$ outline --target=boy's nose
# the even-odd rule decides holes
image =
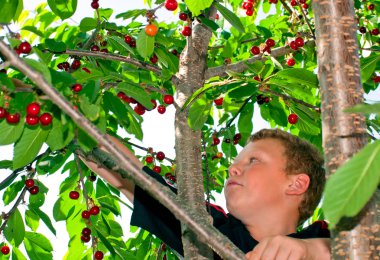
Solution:
[[[241,173],[241,172],[237,166],[238,165],[235,164],[231,165],[228,169],[229,175],[232,176],[240,175]]]

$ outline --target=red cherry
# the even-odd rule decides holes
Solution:
[[[38,103],[34,102],[32,103],[31,103],[27,106],[26,110],[28,115],[35,116],[37,116],[40,112],[40,105]]]
[[[153,162],[154,158],[151,156],[147,156],[145,159],[146,163],[151,164]]]
[[[87,219],[89,219],[91,214],[90,213],[89,211],[85,210],[82,212],[82,218]]]
[[[80,195],[79,192],[75,191],[71,191],[69,194],[69,197],[73,200],[77,200],[78,199]]]
[[[253,55],[257,55],[260,54],[260,48],[257,46],[252,46],[250,50]]]
[[[236,133],[238,134],[235,134],[233,139],[236,140],[240,140],[242,136],[241,137],[241,133]]]
[[[253,9],[253,3],[251,2],[244,2],[242,7],[244,8],[242,9],[251,10]]]
[[[19,45],[18,49],[21,53],[28,54],[30,53],[32,48],[30,44],[27,42],[23,42]]]
[[[192,31],[190,27],[188,26],[184,26],[182,30],[182,35],[186,37],[186,36],[190,36]]]
[[[306,2],[306,0],[299,0],[300,4],[305,4]]]
[[[246,9],[246,15],[248,16],[252,16],[253,14],[253,10],[252,9],[248,9],[247,11]]]
[[[252,78],[257,81],[261,81],[259,76],[257,75]]]
[[[5,118],[7,113],[5,108],[1,107],[0,108],[0,119],[1,119]]]
[[[39,121],[40,119],[40,124],[44,126],[50,125],[52,121],[53,118],[51,114],[49,113],[44,113],[40,116]]]
[[[97,260],[102,260],[104,256],[103,252],[101,251],[96,251],[94,255],[94,258]]]
[[[165,155],[162,151],[158,151],[160,152],[157,152],[156,157],[158,160],[164,160],[165,159]]]
[[[165,2],[165,6],[167,10],[172,11],[176,10],[178,6],[178,4],[176,0],[168,0]]]
[[[294,6],[293,7],[297,5],[297,1],[295,0],[291,0],[290,4],[292,5],[290,6]]]
[[[27,115],[25,119],[26,124],[32,126],[38,124],[39,120],[39,117],[38,116],[28,115]]]
[[[272,39],[270,38],[266,40],[266,45],[269,47],[274,47],[275,45],[275,41]]]
[[[150,56],[150,61],[154,64],[156,64],[158,61],[158,56],[157,58],[156,54],[152,54],[154,55],[151,57]]]
[[[174,100],[173,96],[171,95],[165,95],[163,99],[164,103],[169,105],[172,104],[173,104]]]
[[[298,115],[293,113],[289,115],[288,118],[288,122],[291,124],[296,124],[298,120]]]
[[[380,76],[375,76],[373,79],[374,82],[376,83],[380,83]]]
[[[10,253],[10,249],[9,246],[5,245],[1,247],[1,251],[3,255],[8,255]]]
[[[373,35],[377,36],[379,34],[379,30],[380,29],[376,28],[372,30],[371,33]]]
[[[146,110],[145,107],[140,104],[137,104],[134,109],[134,110],[138,115],[142,115],[144,114]]]
[[[26,180],[25,181],[25,186],[28,188],[30,188],[34,186],[35,184],[34,180],[32,179],[28,179]]]
[[[100,211],[100,208],[97,206],[93,206],[90,210],[90,214],[93,215],[98,215]]]
[[[104,53],[108,53],[108,49],[104,48],[105,49],[101,49],[100,52]]]
[[[91,51],[99,51],[100,49],[98,45],[95,45],[91,46]]]
[[[171,52],[173,55],[177,55],[178,53],[179,52],[175,49],[171,50]]]
[[[166,251],[167,249],[167,247],[165,243],[162,243],[161,245],[161,249],[162,251]]]
[[[22,52],[16,47],[14,47],[14,51],[15,51],[17,55],[20,55]]]
[[[90,229],[86,227],[84,229],[83,227],[82,234],[84,236],[90,236],[91,234],[91,229]]]
[[[6,121],[10,124],[17,124],[20,120],[20,114],[18,113],[11,114],[7,113],[6,116]]]
[[[219,14],[217,13],[215,17],[216,20],[220,19],[219,18]]]
[[[77,83],[72,86],[72,90],[77,93],[79,93],[82,89],[83,88],[81,84]]]
[[[213,138],[213,143],[214,145],[218,145],[220,143],[220,139],[218,138]]]
[[[155,109],[157,107],[157,103],[156,100],[152,99],[151,102],[153,104],[153,108],[151,110]]]
[[[291,41],[289,44],[290,48],[294,50],[298,50],[298,48],[295,41]]]
[[[2,69],[1,68],[0,73],[7,74],[7,70],[6,69]]]
[[[296,62],[295,61],[293,58],[289,58],[287,61],[287,65],[291,67],[294,66]]]
[[[99,44],[104,47],[107,46],[107,41],[103,41]]]
[[[233,143],[234,145],[238,144],[239,140],[233,140]]]
[[[308,4],[306,4],[306,3],[302,5],[302,8],[307,9],[309,7]]]
[[[374,10],[375,6],[374,4],[369,4],[371,5],[368,5],[367,9],[368,7],[368,10]]]
[[[30,188],[29,191],[32,195],[34,195],[38,194],[39,190],[39,187],[38,186],[34,186]]]
[[[72,62],[71,67],[74,71],[75,70],[79,69],[81,65],[81,61],[77,59],[76,59]]]
[[[304,42],[303,38],[299,37],[298,36],[295,40],[295,43],[297,47],[303,47],[304,46]]]
[[[185,13],[180,13],[179,15],[179,19],[183,21],[186,21],[188,17],[189,16]]]
[[[126,96],[127,95],[123,92],[118,92],[117,97],[121,99],[124,99]]]
[[[159,174],[161,171],[161,167],[159,166],[154,166],[153,169],[153,171]]]
[[[124,40],[127,44],[131,44],[133,40],[131,36],[127,35],[125,35]]]
[[[163,105],[159,105],[157,108],[158,113],[163,114],[166,112],[166,107]]]
[[[223,104],[223,99],[224,101],[223,97],[221,97],[219,98],[214,100],[215,105],[218,106],[222,106]]]
[[[90,236],[86,236],[82,235],[81,238],[81,240],[85,243],[89,242],[91,239],[91,237]]]
[[[94,1],[91,3],[91,7],[94,9],[98,9],[99,7],[99,3]]]
[[[367,29],[366,31],[366,27],[362,26],[359,28],[360,33],[364,34],[365,32],[366,34]]]

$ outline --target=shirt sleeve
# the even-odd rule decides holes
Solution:
[[[181,230],[180,223],[168,209],[153,198],[146,192],[136,185],[134,193],[134,207],[131,219],[131,225],[140,227],[155,235],[169,246],[183,256],[183,248],[181,238]],[[147,174],[154,178],[163,185],[168,186],[172,191],[176,193],[176,189],[168,185],[162,177],[146,166],[142,168]]]

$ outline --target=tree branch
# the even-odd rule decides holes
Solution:
[[[312,35],[314,40],[316,39],[314,31],[312,29],[310,24],[304,11],[302,6],[301,5],[301,4],[298,0],[298,5],[301,11],[303,17]]]
[[[130,178],[139,186],[150,194],[162,204],[166,206],[179,220],[190,228],[195,234],[212,248],[216,252],[225,259],[245,259],[245,255],[231,242],[219,233],[214,227],[207,223],[198,223],[199,215],[186,208],[183,203],[172,193],[168,187],[163,187],[154,179],[147,175],[124,154],[118,148],[110,139],[107,135],[102,133],[98,128],[76,110],[72,106],[57,90],[48,83],[40,73],[35,71],[16,55],[4,42],[0,40],[0,50],[13,66],[17,68],[39,86],[61,110],[71,117],[74,122],[102,145],[115,159],[117,164],[112,170],[125,169]]]
[[[55,54],[65,54],[79,56],[83,56],[101,58],[106,60],[110,60],[119,61],[131,64],[136,66],[136,67],[151,71],[155,73],[161,73],[161,69],[156,66],[151,65],[145,62],[144,62],[128,57],[117,54],[98,52],[83,50],[66,50],[66,51]]]
[[[210,79],[210,78],[219,76],[220,77],[228,76],[227,72],[229,71],[233,72],[238,73],[242,72],[248,69],[248,67],[245,63],[251,64],[258,60],[264,60],[265,56],[262,55],[264,54],[260,54],[251,58],[235,63],[227,65],[224,65],[207,69],[205,73],[205,80]],[[295,50],[293,50],[288,46],[283,46],[285,47],[280,47],[272,50],[271,55],[271,56],[276,57],[285,55],[291,53],[295,52]],[[306,44],[309,46],[315,46],[315,41],[311,40],[313,41],[308,41]]]

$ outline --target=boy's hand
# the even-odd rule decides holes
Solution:
[[[301,239],[297,239],[285,236],[273,236],[275,237],[264,238],[254,249],[254,250],[246,254],[246,259],[253,260],[315,260],[313,259],[327,260],[331,259],[330,250],[329,239],[307,239],[303,240]]]

